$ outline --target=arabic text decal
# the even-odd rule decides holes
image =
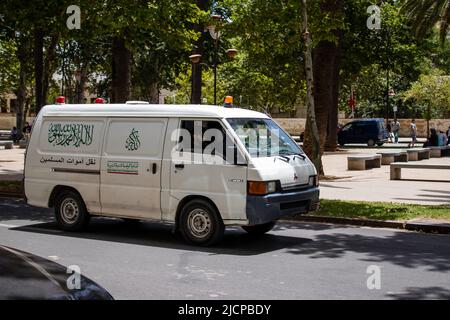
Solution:
[[[125,146],[127,150],[132,151],[137,150],[140,146],[139,133],[140,132],[133,128],[126,141],[126,145]]]
[[[71,123],[67,124],[55,123],[50,123],[49,127],[48,136],[48,142],[54,145],[63,146],[71,146],[78,147],[81,145],[85,145],[87,146],[91,144],[93,140],[93,135],[94,125],[83,124],[79,123]]]

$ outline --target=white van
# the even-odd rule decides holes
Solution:
[[[271,230],[280,217],[305,213],[318,208],[319,196],[317,173],[313,165],[293,139],[270,118],[261,113],[243,109],[203,105],[156,105],[131,103],[119,104],[49,105],[41,109],[35,120],[25,159],[24,184],[27,203],[34,206],[54,208],[57,222],[64,230],[77,231],[86,226],[91,215],[143,220],[154,220],[174,222],[174,230],[179,230],[188,242],[203,245],[213,244],[223,236],[225,226],[241,226],[250,233],[263,233]],[[217,137],[223,134],[222,143]]]

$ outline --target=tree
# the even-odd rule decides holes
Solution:
[[[426,107],[427,131],[429,133],[429,120],[434,116],[438,117],[442,116],[445,112],[450,110],[450,76],[434,75],[421,75],[418,81],[414,82],[409,90],[403,93],[404,101],[411,100],[418,104]]]
[[[428,32],[432,30],[437,23],[439,24],[441,45],[445,42],[446,37],[449,30],[450,20],[450,0],[406,0],[402,7],[402,11],[409,19],[411,23],[413,31],[418,39],[423,39]]]
[[[302,0],[302,28],[305,44],[305,49],[304,53],[305,57],[305,69],[307,88],[307,126],[310,137],[311,145],[311,152],[309,155],[316,168],[316,169],[319,174],[323,174],[323,169],[321,159],[320,137],[318,127],[316,122],[315,101],[313,96],[314,92],[314,76],[311,43],[311,39],[308,27],[308,19],[307,2],[306,0]]]

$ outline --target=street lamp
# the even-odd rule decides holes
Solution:
[[[81,103],[81,92],[82,94],[81,85],[81,72],[78,68],[75,72],[76,86],[76,103]]]
[[[214,46],[214,52],[212,68],[213,68],[214,80],[214,105],[217,105],[217,67],[219,63],[218,60],[218,52],[219,44],[221,33],[218,27],[221,20],[222,16],[218,14],[212,14],[211,17],[212,23],[208,25],[205,29],[205,31],[208,31],[210,35],[213,40]],[[202,54],[193,54],[189,56],[191,63],[195,64],[200,63]],[[231,60],[235,58],[238,52],[238,50],[232,48],[225,51],[227,55]],[[202,64],[207,66],[209,65],[205,63],[201,63]]]

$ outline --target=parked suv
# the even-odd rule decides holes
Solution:
[[[388,133],[385,126],[384,119],[359,119],[346,124],[338,133],[338,143],[342,146],[346,144],[350,144],[355,143],[355,144],[366,143],[371,147],[375,145],[382,146],[388,139]]]

